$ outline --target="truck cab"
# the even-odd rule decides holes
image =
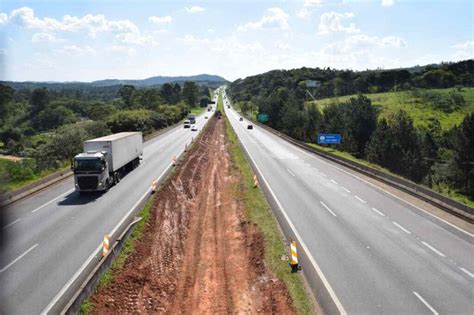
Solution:
[[[71,167],[74,173],[76,191],[103,191],[108,189],[113,183],[113,181],[109,179],[109,170],[106,156],[107,152],[102,152],[88,151],[90,152],[80,153],[74,157]]]

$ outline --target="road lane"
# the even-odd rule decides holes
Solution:
[[[7,242],[0,254],[0,269],[6,266],[23,252],[36,243],[36,247],[0,274],[0,313],[15,314],[31,314],[41,312],[44,308],[98,246],[105,234],[109,233],[150,186],[152,181],[158,177],[191,139],[197,136],[197,133],[179,126],[145,143],[143,159],[140,166],[125,176],[120,183],[114,186],[105,194],[80,195],[72,190],[74,184],[72,177],[52,186],[37,194],[13,204],[5,210],[9,222],[18,221],[5,229],[7,236]],[[203,117],[209,113],[204,113],[197,118],[197,125],[200,130],[208,120]]]
[[[349,175],[338,165],[331,167],[330,163],[315,155],[305,152],[257,126],[252,130],[246,130],[247,121],[239,122],[237,112],[225,108],[238,137],[250,152],[309,249],[321,268],[348,313],[431,313],[413,292],[414,290],[441,313],[468,313],[473,311],[473,282],[471,277],[460,268],[472,270],[474,262],[472,236],[456,234],[444,224],[428,218],[409,205]],[[446,257],[440,256],[422,243],[430,244],[445,253]],[[398,226],[408,229],[412,234],[407,233]],[[291,176],[288,169],[296,176]]]

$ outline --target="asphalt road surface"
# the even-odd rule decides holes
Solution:
[[[240,121],[238,113],[224,106],[233,128],[257,165],[275,196],[323,273],[340,304],[340,311],[355,314],[474,314],[474,261],[473,234],[452,226],[377,188],[358,178],[356,173],[299,148],[257,126],[252,130],[247,130],[248,120]],[[303,265],[304,269],[313,267]]]
[[[105,234],[109,233],[144,194],[152,183],[170,164],[173,158],[178,155],[197,133],[179,126],[145,143],[143,158],[140,166],[125,176],[119,183],[103,194],[81,195],[74,191],[74,179],[71,177],[1,210],[6,218],[6,224],[0,228],[7,234],[7,240],[0,253],[0,314],[39,314],[57,294],[100,244]],[[206,112],[197,118],[196,124],[200,130],[208,120],[203,117],[210,114]]]

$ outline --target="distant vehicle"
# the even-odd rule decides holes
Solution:
[[[243,121],[243,117],[241,117],[240,116],[239,121]]]
[[[208,119],[208,116],[205,116],[205,119]]]
[[[81,192],[105,191],[111,186],[119,182],[125,173],[137,167],[140,162],[140,157],[143,153],[142,138],[142,132],[123,132],[85,141],[83,145],[84,152],[76,155],[72,161],[71,169],[73,170],[76,191]]]
[[[194,114],[190,114],[189,116],[188,114],[188,119],[190,122],[190,124],[195,124],[196,122],[196,118]]]
[[[230,105],[227,105],[227,108],[230,109]]]
[[[185,128],[190,128],[191,126],[191,124],[189,120],[185,120],[183,126]]]
[[[253,125],[252,124],[248,124],[247,127],[247,129],[253,129]]]
[[[198,130],[197,126],[193,125],[191,129],[191,131],[198,131]]]

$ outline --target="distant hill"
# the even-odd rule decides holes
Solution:
[[[175,76],[177,77],[169,76],[156,76],[141,80],[128,80],[110,79],[94,81],[91,83],[96,86],[105,86],[116,85],[129,84],[131,85],[142,86],[161,85],[166,83],[177,82],[193,81],[198,82],[216,82],[223,83],[227,82],[227,80],[217,75],[201,74],[200,75],[188,76]]]
[[[178,76],[174,77],[170,76],[156,76],[141,80],[131,80],[109,79],[90,82],[70,82],[38,81],[26,81],[22,82],[8,81],[0,81],[1,84],[7,85],[17,90],[23,89],[32,90],[36,88],[46,87],[51,90],[57,91],[72,90],[96,90],[109,89],[118,90],[121,85],[128,84],[140,87],[155,87],[167,83],[178,83],[182,85],[186,81],[193,81],[202,86],[207,86],[213,88],[217,87],[229,81],[218,75],[200,74],[201,75],[187,76]]]

